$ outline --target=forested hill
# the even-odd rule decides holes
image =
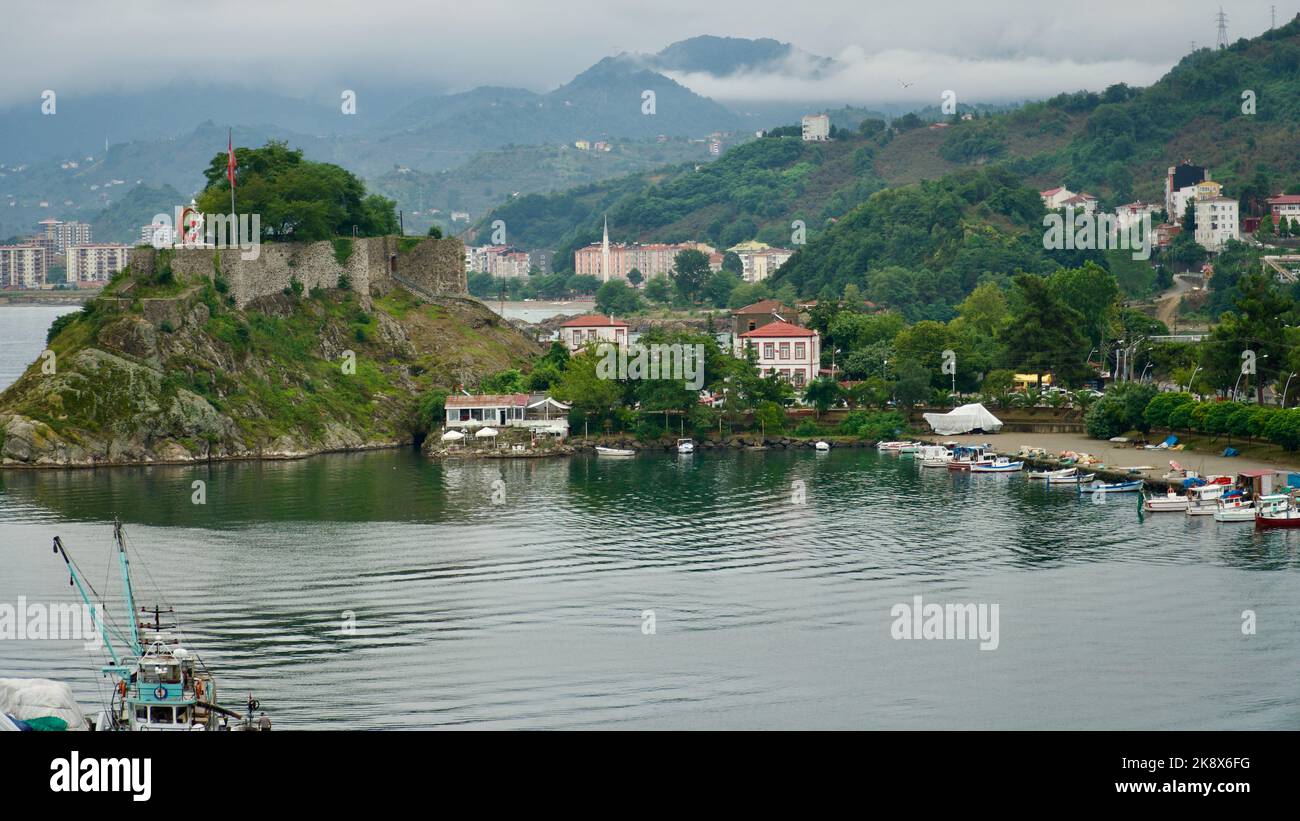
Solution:
[[[606,215],[614,241],[670,241],[703,240],[723,248],[754,237],[780,247],[790,245],[793,220],[803,220],[810,235],[884,186],[871,169],[874,144],[864,138],[813,144],[794,137],[766,137],[735,147],[712,163],[682,165],[625,177],[553,194],[521,196],[489,213],[482,224],[504,219],[510,241],[526,248],[556,248],[556,266],[572,267],[572,249],[599,240]]]
[[[1251,40],[1242,39],[1223,50],[1201,48],[1187,55],[1154,85],[1139,90],[1119,83],[1100,92],[1068,93],[1012,111],[931,128],[920,122],[893,121],[892,137],[876,151],[872,170],[890,186],[937,178],[966,166],[1003,162],[1034,187],[1064,186],[1101,197],[1104,205],[1116,205],[1136,199],[1160,200],[1167,167],[1185,159],[1207,168],[1247,209],[1264,194],[1300,188],[1300,153],[1293,134],[1300,123],[1300,23],[1300,18]]]
[[[946,319],[985,274],[1048,273],[1059,267],[1075,267],[1089,260],[1106,264],[1099,252],[1045,251],[1042,240],[1043,205],[1037,193],[1004,168],[966,169],[945,178],[881,191],[835,224],[821,237],[803,248],[769,281],[774,291],[789,283],[799,295],[837,299],[851,283],[870,301],[900,310],[908,319]]]
[[[804,220],[810,241],[880,188],[937,179],[971,166],[1004,165],[1031,188],[1059,185],[1096,194],[1107,207],[1136,199],[1159,200],[1167,166],[1186,159],[1207,167],[1230,194],[1243,199],[1243,214],[1259,208],[1265,194],[1300,190],[1300,151],[1293,136],[1300,121],[1300,23],[1298,19],[1251,40],[1240,40],[1224,50],[1200,49],[1186,56],[1162,80],[1143,90],[1117,84],[1103,91],[1065,94],[1006,113],[987,115],[933,129],[916,116],[896,119],[889,128],[869,119],[859,133],[840,132],[835,142],[809,145],[794,137],[760,139],[732,150],[714,164],[671,167],[546,196],[521,197],[495,210],[483,220],[505,219],[512,241],[528,248],[555,248],[557,265],[572,265],[572,248],[599,239],[603,215],[608,214],[614,240],[699,240],[725,246],[753,237],[775,245],[789,245],[791,221]],[[1243,113],[1244,92],[1253,92],[1255,114]]]

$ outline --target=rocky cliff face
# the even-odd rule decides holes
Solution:
[[[417,406],[430,389],[474,384],[488,374],[525,363],[540,349],[476,300],[453,297],[419,301],[402,290],[366,299],[350,290],[325,289],[260,296],[238,309],[217,280],[153,272],[147,279],[124,275],[58,331],[49,344],[54,356],[40,358],[0,398],[0,466],[81,466],[251,458],[288,458],[328,451],[382,447],[409,443],[423,434]]]

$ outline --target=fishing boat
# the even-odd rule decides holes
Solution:
[[[1259,499],[1258,508],[1255,513],[1254,521],[1257,529],[1300,528],[1300,510],[1296,509],[1291,496],[1284,494],[1272,494]]]
[[[913,443],[901,441],[889,441],[885,442],[881,442],[877,444],[877,451],[884,453],[899,453],[903,448],[911,445]]]
[[[1046,479],[1048,485],[1077,485],[1092,482],[1095,478],[1095,474],[1083,474],[1072,468],[1072,473],[1067,475],[1059,476],[1053,476]]]
[[[1246,499],[1241,491],[1234,491],[1219,498],[1217,508],[1213,515],[1214,521],[1227,523],[1234,522],[1249,522],[1254,520],[1256,512],[1254,508],[1253,501]]]
[[[1218,508],[1218,500],[1229,488],[1228,484],[1211,483],[1188,488],[1188,504],[1185,511],[1189,515],[1212,515]]]
[[[1185,512],[1188,506],[1188,498],[1186,494],[1180,493],[1170,487],[1164,495],[1146,494],[1143,503],[1143,510],[1150,512]]]
[[[912,442],[910,443],[905,443],[902,447],[898,449],[898,454],[901,456],[907,455],[914,456],[924,447],[921,443]]]
[[[952,459],[952,454],[946,447],[940,446],[925,446],[916,454],[922,468],[946,468],[948,464]]]
[[[695,452],[695,444],[693,440],[689,438],[678,438],[676,445],[677,453],[688,454]]]
[[[1110,482],[1111,483],[1097,481],[1092,483],[1088,487],[1089,492],[1098,493],[1114,493],[1137,492],[1141,491],[1144,485],[1143,480],[1128,480],[1130,481]]]
[[[216,681],[197,653],[184,646],[176,622],[164,623],[164,616],[175,619],[175,609],[158,605],[137,609],[126,540],[121,522],[114,520],[114,541],[122,584],[127,628],[124,632],[102,603],[93,603],[90,593],[98,595],[67,551],[59,535],[53,538],[53,551],[63,559],[71,579],[102,638],[103,647],[111,663],[101,668],[101,673],[113,682],[105,703],[92,723],[92,729],[103,731],[134,731],[255,730],[271,728],[265,713],[255,719],[260,703],[249,694],[245,714],[219,705]]]
[[[1024,465],[1024,461],[1012,461],[1005,457],[998,457],[991,462],[987,463],[977,463],[972,465],[970,469],[972,473],[1007,473],[1018,472],[1022,470]]]
[[[815,449],[820,452],[827,452],[832,448],[828,442],[820,440],[815,443]]]
[[[947,467],[949,471],[969,472],[975,464],[991,464],[996,456],[985,446],[975,445],[973,446],[959,446],[953,449],[953,458],[948,462]]]
[[[631,449],[625,449],[596,446],[595,450],[598,455],[612,457],[630,457],[636,455],[636,451]]]
[[[1078,475],[1077,468],[1071,467],[1056,470],[1036,471],[1031,471],[1026,474],[1026,479],[1035,480],[1049,481],[1054,478],[1060,478],[1067,479]]]

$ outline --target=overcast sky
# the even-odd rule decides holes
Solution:
[[[564,3],[542,0],[297,0],[206,0],[193,4],[159,0],[65,0],[53,5],[42,2],[7,3],[0,47],[6,65],[0,84],[0,106],[37,98],[47,88],[74,96],[104,90],[142,91],[197,77],[206,82],[227,80],[308,98],[326,90],[384,82],[457,90],[488,84],[550,90],[603,57],[623,51],[654,52],[672,42],[700,34],[774,38],[846,63],[843,71],[819,84],[779,77],[679,78],[697,92],[721,99],[809,99],[849,104],[924,99],[951,88],[965,101],[1037,97],[1080,88],[1098,89],[1117,81],[1149,85],[1192,47],[1214,44],[1219,3],[1196,0],[1091,0],[1087,3],[951,0],[908,2],[869,0],[655,0]],[[1269,3],[1227,1],[1230,39],[1256,35],[1269,27]],[[1279,23],[1295,15],[1300,0],[1277,0]]]

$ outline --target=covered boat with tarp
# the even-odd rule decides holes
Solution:
[[[957,407],[947,413],[927,413],[922,416],[936,434],[943,435],[951,435],[977,432],[994,433],[1000,430],[1004,424],[980,403],[974,403]]]

